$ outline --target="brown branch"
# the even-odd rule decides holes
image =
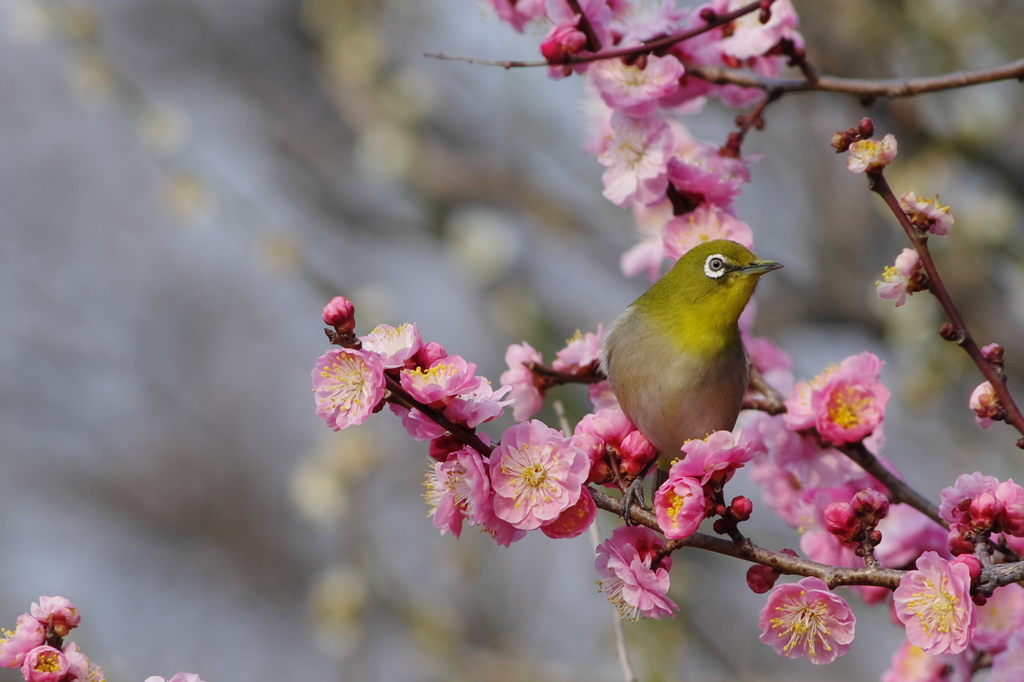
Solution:
[[[1014,427],[1024,436],[1024,417],[1012,397],[1001,370],[982,355],[980,348],[968,329],[952,300],[938,271],[928,247],[928,233],[917,228],[913,225],[885,179],[883,171],[868,172],[869,188],[883,199],[901,225],[919,256],[930,283],[929,290],[939,302],[946,314],[953,329],[952,337],[967,353],[992,387],[1000,403],[1006,412],[1005,421]],[[1016,442],[1018,448],[1024,448],[1024,437]]]
[[[462,425],[454,423],[431,407],[416,400],[408,394],[398,381],[385,372],[385,381],[389,393],[386,400],[411,410],[416,409],[429,419],[451,433],[458,441],[475,449],[481,456],[486,457],[491,454],[492,448],[484,443],[474,431]]]
[[[772,415],[778,415],[786,412],[786,407],[784,403],[785,397],[765,380],[759,371],[752,364],[749,369],[749,388],[763,395],[763,399],[751,398],[744,398],[741,409],[756,409]]]
[[[866,448],[862,442],[834,446],[886,487],[889,491],[889,495],[891,503],[905,503],[921,512],[948,530],[948,524],[939,516],[938,507],[911,487],[887,468]],[[823,447],[831,447],[826,443],[822,443]]]

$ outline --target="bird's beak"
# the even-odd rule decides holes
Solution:
[[[783,267],[783,265],[777,262],[762,260],[756,260],[738,270],[745,275],[760,275]]]

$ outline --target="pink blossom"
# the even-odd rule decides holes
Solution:
[[[751,229],[745,224],[718,207],[704,203],[693,211],[674,218],[665,227],[663,234],[665,255],[671,259],[675,260],[697,245],[717,239],[724,239],[738,242],[749,248],[753,247],[753,237]]]
[[[152,676],[146,679],[145,682],[203,682],[198,675],[193,673],[179,672],[169,679],[165,681],[164,678],[156,676]]]
[[[558,432],[537,420],[511,426],[504,434],[500,444],[492,453],[490,460],[490,472],[494,494],[494,508],[496,515],[521,530],[531,530],[557,518],[562,512],[576,503],[590,468],[590,461],[586,454]]]
[[[636,622],[640,617],[659,618],[664,615],[671,616],[679,607],[667,597],[671,556],[662,557],[656,569],[652,569],[654,555],[664,547],[664,541],[652,530],[639,526],[621,526],[613,531],[613,535],[598,546],[595,566],[601,579],[598,583],[613,604],[619,607],[622,618]]]
[[[518,32],[522,33],[527,23],[545,15],[545,0],[485,0],[485,2],[494,8],[499,18],[509,24]]]
[[[589,333],[582,334],[579,330],[566,342],[567,346],[556,354],[556,359],[552,364],[552,368],[558,371],[569,372],[575,372],[588,367],[600,359],[601,345],[604,333],[603,326],[599,324],[596,333]]]
[[[1008,534],[1016,536],[1024,535],[1024,488],[1010,480],[1000,483],[996,490],[995,495],[1004,510],[999,520],[1001,529]]]
[[[412,364],[422,367],[428,367],[449,355],[442,345],[436,342],[426,342],[421,345],[419,350],[416,354]]]
[[[604,380],[596,383],[590,384],[588,388],[588,396],[591,402],[592,407],[596,410],[605,409],[619,409],[619,405],[608,380]]]
[[[104,682],[104,676],[101,668],[90,661],[84,654],[79,651],[75,643],[71,642],[65,645],[64,649],[64,653],[69,665],[69,670],[68,675],[65,679],[65,682]]]
[[[987,682],[1018,682],[1021,678],[1021,672],[1024,668],[1024,631],[1018,627],[1009,639],[1005,650],[993,656],[991,673]]]
[[[337,431],[349,426],[363,423],[369,416],[384,396],[385,380],[381,360],[376,354],[365,351],[349,349],[330,350],[318,359],[312,374],[312,382],[317,404],[316,415]]]
[[[993,497],[999,485],[999,480],[992,476],[985,476],[976,471],[972,474],[962,474],[958,476],[953,486],[943,489],[940,494],[939,516],[951,525],[956,524],[970,524],[969,508],[970,501],[987,494]]]
[[[628,207],[635,201],[648,203],[664,194],[668,184],[666,163],[668,150],[671,146],[671,135],[665,122],[657,114],[641,117],[632,117],[620,111],[614,111],[610,121],[611,131],[606,148],[597,158],[607,169],[603,175],[604,195],[608,200],[622,207]]]
[[[389,407],[393,413],[400,417],[403,426],[410,437],[418,441],[428,441],[440,438],[446,434],[447,430],[429,418],[418,409],[409,409],[393,403],[389,403]]]
[[[897,143],[895,138],[890,132],[881,141],[870,139],[856,141],[850,145],[847,166],[849,170],[855,173],[868,172],[878,172],[890,163],[897,153]]]
[[[671,94],[679,87],[679,80],[683,75],[684,67],[676,58],[670,55],[659,57],[650,55],[642,69],[635,65],[626,65],[619,59],[607,59],[596,62],[589,71],[591,81],[606,104],[631,116],[643,116],[653,113],[658,107],[658,100]]]
[[[490,535],[499,546],[507,547],[526,536],[527,531],[516,527],[496,514],[493,504],[496,496],[492,491],[489,495],[486,502],[482,507],[484,515],[483,526],[483,531]]]
[[[990,382],[986,381],[976,387],[972,393],[969,401],[970,407],[975,413],[976,422],[984,429],[989,429],[997,418],[1004,418],[1005,412]]]
[[[514,403],[512,399],[502,400],[513,388],[509,386],[503,386],[496,391],[492,389],[490,382],[482,377],[477,377],[477,386],[473,390],[454,397],[450,399],[444,409],[444,415],[453,422],[465,425],[474,428],[501,415],[505,407]]]
[[[478,379],[475,375],[476,365],[455,354],[436,361],[427,368],[404,369],[400,374],[401,385],[413,399],[425,404],[441,401],[455,396],[472,392],[478,388]]]
[[[555,79],[563,78],[572,74],[574,70],[573,65],[567,63],[568,56],[580,53],[585,50],[588,42],[585,34],[578,29],[579,20],[578,16],[566,22],[559,23],[552,27],[541,43],[540,50],[545,59],[549,63],[548,72],[550,78]],[[581,71],[585,68],[586,64],[581,64],[576,67]]]
[[[888,515],[876,526],[882,535],[882,540],[875,548],[875,557],[883,566],[896,568],[910,564],[925,551],[934,551],[947,558],[951,558],[946,547],[946,533],[943,528],[919,511],[906,504],[891,505]]]
[[[561,539],[577,537],[590,528],[597,515],[597,507],[588,489],[583,487],[579,498],[575,504],[565,510],[555,519],[541,526],[541,531],[547,536],[554,539]]]
[[[702,439],[693,439],[683,444],[682,451],[686,454],[684,458],[674,463],[670,470],[670,476],[686,476],[695,478],[703,485],[713,480],[723,484],[731,479],[736,469],[740,468],[756,454],[749,441],[738,432],[717,431]]]
[[[894,653],[889,669],[882,674],[881,682],[971,682],[971,663],[967,652],[957,655],[930,655],[906,638],[898,651]]]
[[[934,200],[920,198],[913,192],[907,192],[899,200],[901,208],[906,212],[912,223],[920,229],[939,236],[945,236],[949,234],[955,221],[950,211],[950,207],[941,205],[937,194]]]
[[[535,384],[533,372],[525,364],[530,363],[542,363],[541,353],[536,350],[525,341],[522,345],[514,344],[510,345],[504,357],[509,369],[500,376],[501,383],[511,387],[510,397],[513,401],[513,416],[516,421],[524,421],[537,413],[543,405],[543,396]]]
[[[911,571],[903,577],[894,594],[894,603],[897,616],[906,628],[908,640],[930,654],[959,653],[966,649],[977,625],[978,614],[970,593],[970,570],[964,563],[951,563],[934,552],[925,552],[916,562],[917,570]]]
[[[324,308],[322,314],[322,318],[325,324],[334,327],[338,333],[343,333],[352,332],[355,328],[356,324],[354,316],[354,306],[350,300],[342,296],[335,296]]]
[[[23,676],[26,682],[59,682],[68,673],[69,665],[67,658],[62,651],[51,646],[37,646],[26,654],[21,667]]]
[[[620,261],[620,270],[626,277],[632,277],[641,272],[645,273],[650,281],[654,282],[660,277],[664,256],[662,229],[673,217],[673,209],[670,201],[666,199],[649,205],[634,203],[632,211],[641,241],[622,254]]]
[[[903,305],[908,294],[915,293],[907,290],[911,280],[921,269],[922,265],[917,251],[906,247],[897,258],[894,265],[886,267],[883,273],[883,281],[876,281],[876,289],[878,297],[885,300],[896,299],[896,307]]]
[[[612,33],[617,37],[619,46],[639,44],[655,38],[671,34],[680,30],[680,22],[687,14],[688,8],[678,8],[673,0],[649,0],[645,2],[632,2],[624,3],[623,11],[616,15],[610,26]]]
[[[365,337],[361,337],[363,349],[376,353],[381,357],[384,368],[400,368],[406,366],[414,357],[420,349],[422,342],[420,334],[415,324],[409,323],[396,328],[385,324],[381,324]]]
[[[30,651],[42,645],[45,641],[45,627],[36,619],[27,613],[18,617],[17,626],[14,632],[3,629],[3,637],[0,641],[0,666],[10,668],[21,666],[26,654]]]
[[[977,650],[995,653],[1004,649],[1011,635],[1024,627],[1024,587],[1013,583],[997,589],[984,605],[978,607],[978,623],[970,646]]]
[[[1010,479],[1001,483],[994,477],[981,475],[979,471],[972,474],[961,474],[953,486],[942,490],[939,511],[941,517],[957,530],[972,532],[982,531],[1005,532],[1014,535],[1024,534],[1024,489]]]
[[[456,537],[460,536],[463,519],[467,517],[472,525],[482,523],[486,516],[490,482],[481,456],[470,447],[449,454],[445,462],[435,462],[428,474],[424,484],[427,489],[425,497],[431,508],[427,516],[433,516],[433,525],[440,530],[442,535],[449,531]]]
[[[779,655],[791,658],[807,657],[813,664],[828,664],[848,651],[854,638],[855,617],[848,605],[842,598],[829,590],[825,582],[815,577],[806,577],[795,583],[782,584],[775,587],[760,613],[761,641],[772,646]]]
[[[766,456],[754,460],[751,469],[751,479],[762,491],[762,502],[778,516],[782,521],[795,528],[814,521],[802,499],[800,482],[787,470],[775,464]]]
[[[741,62],[752,58],[763,57],[783,39],[791,40],[797,49],[803,49],[803,39],[795,29],[798,23],[798,15],[789,0],[776,0],[771,6],[771,19],[762,25],[758,12],[751,12],[733,22],[731,34],[718,41],[723,54]],[[711,6],[720,13],[732,11],[746,4],[741,0],[715,0]],[[762,75],[775,76],[774,72]]]
[[[606,454],[609,447],[617,453],[623,441],[635,428],[619,409],[602,409],[594,413],[585,415],[577,424],[571,442],[589,456],[590,466],[587,482],[605,483],[615,476]]]
[[[695,532],[707,515],[709,504],[705,497],[701,483],[697,479],[687,476],[674,475],[670,473],[669,478],[655,492],[654,509],[659,526],[667,538],[674,539],[687,538]]]
[[[693,204],[710,203],[731,212],[732,202],[740,192],[740,185],[750,181],[749,167],[761,156],[749,155],[740,159],[720,154],[720,149],[717,145],[694,139],[682,122],[674,118],[669,120],[673,141],[668,167],[669,181],[678,192],[690,199]]]
[[[45,626],[52,625],[55,633],[61,637],[67,636],[68,632],[79,625],[81,617],[77,608],[66,598],[59,596],[41,596],[38,603],[33,603],[30,608],[30,614]]]

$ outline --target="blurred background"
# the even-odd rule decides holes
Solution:
[[[469,529],[458,542],[433,530],[421,494],[428,455],[387,412],[337,435],[314,418],[308,373],[326,348],[319,312],[333,294],[356,302],[359,331],[410,321],[497,382],[507,344],[526,340],[550,357],[575,331],[610,322],[648,283],[619,275],[618,255],[634,243],[631,216],[600,197],[602,167],[580,150],[585,138],[578,79],[550,82],[542,70],[506,70],[425,59],[423,51],[533,60],[542,29],[520,36],[467,0],[3,0],[0,70],[0,493],[7,510],[0,528],[0,623],[9,628],[39,595],[63,594],[80,606],[84,625],[72,637],[114,682],[193,670],[208,682],[263,680],[617,680],[609,606],[596,589],[590,540],[552,541],[538,534],[505,549]],[[896,222],[829,146],[831,134],[871,114],[880,133],[896,132],[901,152],[887,176],[897,193],[939,194],[958,219],[951,237],[931,241],[950,289],[980,343],[1002,342],[1014,388],[1024,370],[1024,120],[1020,84],[1009,82],[871,106],[837,95],[794,95],[768,109],[766,130],[751,135],[744,150],[765,152],[739,202],[740,217],[753,226],[758,255],[787,265],[761,285],[758,330],[791,353],[800,379],[865,348],[886,358],[884,378],[893,391],[886,454],[932,500],[963,471],[1024,479],[1015,433],[1004,424],[978,430],[966,401],[981,377],[957,348],[938,339],[941,310],[923,293],[898,310],[875,297],[873,284],[906,244]],[[858,638],[849,654],[827,669],[781,659],[757,640],[756,616],[764,601],[744,588],[742,563],[694,552],[676,554],[672,596],[684,609],[675,620],[625,626],[635,664],[643,680],[876,680],[902,639],[884,609],[858,609]],[[994,65],[1019,58],[1024,6],[1013,2],[795,0],[811,61],[827,73],[855,77],[903,77]],[[713,105],[686,121],[698,138],[724,142],[735,114]],[[761,513],[749,532],[762,546],[797,547],[796,533]],[[585,394],[570,387],[555,393],[575,419],[586,409]],[[740,472],[734,491],[760,497]]]

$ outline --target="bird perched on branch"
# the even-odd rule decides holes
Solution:
[[[734,427],[748,383],[748,362],[737,323],[752,294],[761,275],[783,266],[773,261],[758,260],[747,248],[733,241],[717,240],[700,244],[684,254],[670,270],[616,319],[603,339],[601,363],[623,412],[660,452],[660,468],[666,471],[685,441]]]

